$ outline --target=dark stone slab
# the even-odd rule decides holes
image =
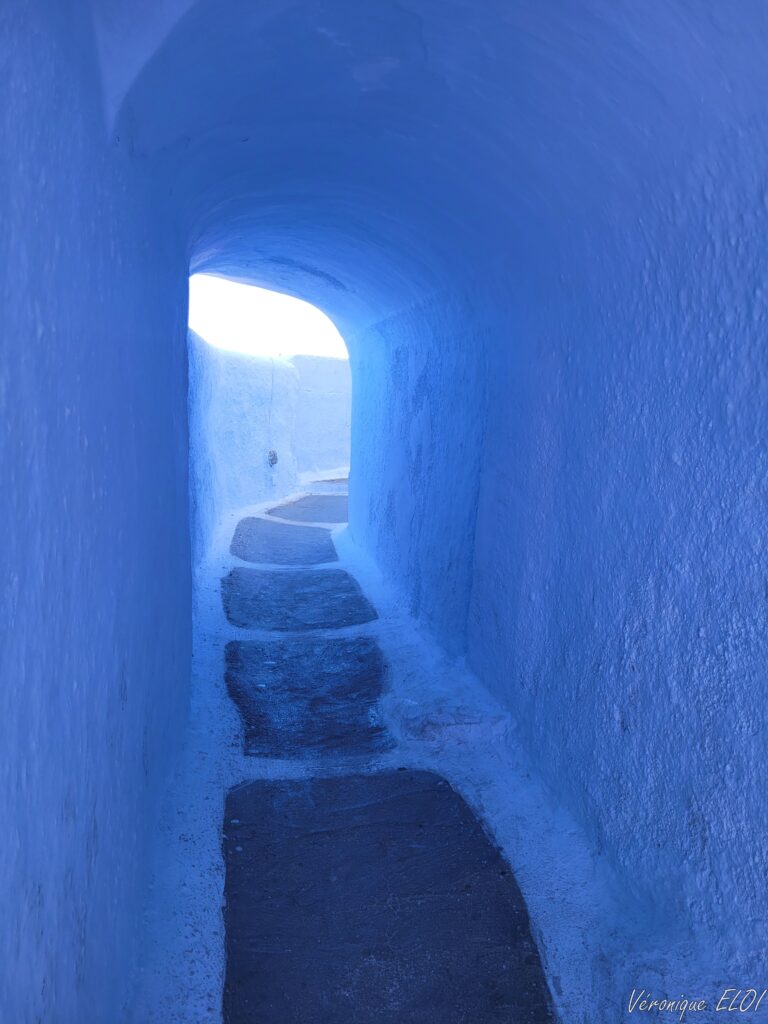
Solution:
[[[268,511],[269,515],[284,519],[305,522],[345,523],[348,519],[348,495],[335,494],[314,494],[303,497],[295,501],[278,506]]]
[[[311,484],[312,491],[315,493],[348,493],[348,478],[329,478],[324,480],[314,481]]]
[[[334,639],[319,638],[261,642],[230,642],[226,650],[226,679],[229,693],[238,708],[245,727],[244,747],[247,755],[286,757],[311,757],[330,753],[371,754],[388,749],[393,745],[378,717],[377,703],[382,692],[385,670],[383,657],[377,643],[369,637]]]
[[[240,627],[272,630],[301,631],[322,628],[335,628],[364,623],[377,618],[376,611],[364,596],[356,581],[346,572],[340,569],[310,570],[266,570],[237,567],[222,579],[222,595],[225,612],[230,622]]]
[[[311,565],[339,561],[329,530],[318,527],[292,525],[262,518],[248,517],[238,523],[230,548],[232,554],[246,561],[288,565]]]
[[[229,792],[223,846],[226,865],[226,971],[223,1014],[226,1024],[507,1024],[542,1024],[553,1020],[538,952],[532,939],[526,907],[509,869],[463,800],[440,778],[427,772],[402,772],[246,784]]]

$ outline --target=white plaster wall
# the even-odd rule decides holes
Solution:
[[[216,348],[191,331],[188,336],[191,497],[193,512],[195,558],[202,557],[219,522],[233,510],[291,493],[297,489],[298,479],[294,440],[298,375],[295,369],[285,360],[247,355]],[[277,461],[272,467],[268,457],[271,450],[277,454]]]
[[[377,325],[350,345],[355,385],[352,464],[350,480],[350,528],[357,542],[376,558],[386,579],[402,591],[412,614],[424,620],[449,652],[461,655],[465,646],[477,499],[485,422],[485,332],[479,328],[477,313],[457,295],[440,294]]]
[[[350,379],[348,362],[317,357],[295,357],[291,361],[247,355],[216,348],[189,331],[189,403],[191,491],[196,561],[205,555],[218,524],[232,511],[297,492],[302,479],[349,464]],[[278,460],[272,467],[268,457],[273,450]]]
[[[471,304],[431,301],[387,320],[351,345],[356,386],[351,507],[352,531],[446,648],[461,656],[511,712],[534,770],[587,836],[599,870],[616,874],[621,921],[635,934],[582,966],[593,974],[589,1019],[615,1021],[633,987],[651,988],[657,996],[699,993],[713,1005],[725,985],[747,986],[764,965],[765,927],[756,909],[768,901],[764,816],[767,718],[764,696],[768,629],[765,540],[768,414],[766,263],[765,122],[729,126],[680,170],[626,194],[617,185],[605,212],[574,213],[572,226],[533,248],[513,287],[489,273]]]
[[[350,466],[352,385],[349,360],[312,356],[293,356],[290,361],[297,371],[299,380],[295,424],[295,448],[298,472],[302,474],[319,474],[324,471]]]
[[[0,9],[0,224],[0,479],[2,483],[2,541],[0,551],[0,1021],[17,1024],[122,1024],[136,958],[149,838],[158,827],[156,799],[184,728],[190,665],[190,567],[187,517],[185,297],[185,249],[164,220],[164,202],[147,187],[119,140],[105,133],[94,43],[87,9],[79,2],[8,2]]]
[[[626,919],[638,922],[645,935],[642,950],[605,966],[620,977],[619,994],[644,985],[659,994],[698,993],[712,1004],[724,986],[745,987],[764,972],[768,861],[765,833],[768,637],[766,510],[768,499],[768,363],[766,359],[768,206],[765,197],[765,119],[745,130],[733,125],[662,188],[645,187],[636,197],[637,214],[594,219],[566,238],[514,313],[516,344],[495,347],[475,554],[469,633],[469,664],[513,711],[536,770],[581,823],[599,855],[609,860],[622,880]]]

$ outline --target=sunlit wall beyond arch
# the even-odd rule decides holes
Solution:
[[[291,296],[212,276],[196,275],[190,279],[189,388],[190,472],[194,557],[196,564],[206,555],[219,530],[231,530],[231,516],[312,487],[311,482],[325,476],[348,476],[350,461],[352,382],[346,346],[334,324],[318,309]]]

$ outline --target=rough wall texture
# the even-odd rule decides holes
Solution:
[[[189,402],[191,493],[193,504],[194,546],[196,559],[205,553],[217,525],[232,511],[296,491],[298,484],[297,463],[294,444],[298,374],[288,361],[244,355],[215,348],[189,331]],[[270,465],[270,452],[274,452],[278,461]]]
[[[485,332],[478,327],[478,312],[454,298],[439,296],[379,324],[351,346],[355,384],[350,509],[350,525],[355,539],[374,554],[384,574],[405,592],[412,612],[430,625],[450,652],[463,652],[472,567],[473,542],[485,417]]]
[[[768,371],[766,361],[767,293],[765,148],[751,135],[729,130],[716,149],[700,153],[673,186],[637,196],[642,221],[596,222],[560,252],[552,279],[545,278],[518,322],[518,345],[497,352],[478,523],[469,637],[470,661],[482,679],[514,708],[536,767],[592,834],[596,849],[612,859],[657,952],[656,971],[668,957],[667,986],[700,986],[711,997],[716,981],[737,985],[761,974],[765,935],[753,916],[768,898],[765,835],[757,826],[768,810],[765,782],[765,668],[768,651],[765,510],[768,497]],[[765,140],[765,124],[751,127]]]
[[[189,331],[189,400],[191,493],[195,559],[205,554],[215,529],[230,512],[287,495],[301,488],[301,474],[348,466],[350,438],[350,375],[348,362],[314,357],[295,357],[291,360],[250,356],[216,348]],[[270,453],[278,460],[271,464]]]
[[[622,873],[628,913],[644,921],[649,943],[687,945],[700,970],[719,958],[735,977],[767,937],[753,910],[763,902],[761,852],[734,794],[755,795],[765,767],[758,668],[764,660],[764,560],[759,534],[763,479],[764,389],[763,230],[767,9],[760,0],[634,4],[629,0],[570,0],[561,4],[417,0],[369,5],[340,0],[227,4],[199,0],[156,45],[127,94],[118,122],[159,176],[172,182],[192,236],[192,267],[233,273],[313,300],[335,318],[349,340],[354,380],[351,529],[444,643],[471,663],[519,717],[522,740],[554,792]],[[268,116],[254,117],[253,95],[273,96]],[[724,719],[734,721],[735,740],[722,731]],[[213,75],[212,53],[227,54]]]
[[[93,38],[84,6],[76,2],[11,3],[0,9],[0,166],[0,307],[3,311],[0,369],[0,476],[2,480],[3,534],[0,550],[0,819],[3,833],[0,845],[0,1018],[10,1024],[119,1024],[128,994],[143,896],[145,855],[159,785],[183,723],[188,676],[190,583],[187,508],[184,248],[170,243],[153,200],[130,170],[120,143],[104,134]]]
[[[165,0],[144,20],[132,0],[92,0],[107,95],[101,104],[89,26],[76,0],[10,0],[0,14],[3,48],[3,234],[4,359],[0,370],[9,439],[0,456],[9,509],[2,613],[12,630],[3,654],[4,799],[12,838],[0,855],[13,895],[0,960],[13,980],[9,1020],[113,1021],[115,957],[127,949],[140,843],[130,824],[146,809],[144,767],[154,779],[159,730],[174,705],[184,671],[183,386],[183,281],[170,268],[217,271],[301,295],[330,313],[350,340],[355,380],[352,529],[447,647],[462,653],[517,714],[523,742],[553,791],[620,871],[626,908],[665,954],[685,946],[697,971],[719,960],[740,985],[766,945],[763,849],[765,750],[765,170],[768,10],[762,0],[637,3],[627,0],[414,1],[362,4],[348,0]],[[137,175],[149,175],[182,243],[169,247]],[[104,106],[111,113],[109,149],[100,119]],[[676,993],[691,975],[670,976]]]

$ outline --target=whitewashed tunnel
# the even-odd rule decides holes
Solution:
[[[706,1015],[726,987],[760,990],[766,940],[766,10],[760,3],[6,0],[0,12],[0,1017],[14,1024],[228,1020],[503,1020],[616,1022],[634,990],[708,1001]],[[349,346],[353,390],[348,525],[311,518],[295,527],[325,530],[339,563],[276,567],[230,551],[240,521],[205,513],[226,536],[204,564],[192,556],[201,491],[191,476],[187,299],[189,274],[207,272],[305,299],[329,315]],[[284,985],[243,994],[232,974],[233,943],[278,943],[302,884],[290,827],[318,836],[366,806],[343,859],[360,899],[425,897],[430,879],[484,863],[483,882],[456,904],[435,905],[409,961],[459,934],[479,945],[497,929],[486,974],[452,973],[463,946],[442,947],[443,972],[392,976],[390,1003],[376,1003],[362,965],[397,963],[381,954],[379,931],[352,952],[331,945],[363,915],[352,900],[325,948],[337,949],[317,983],[302,989],[298,961],[282,961]],[[359,666],[344,733],[358,749],[328,751],[322,713],[273,666],[258,645],[290,642],[269,611],[337,649],[313,665]],[[373,855],[376,810],[392,791],[443,854],[414,889],[381,887],[390,854]],[[249,685],[284,688],[305,742],[282,719],[267,728]],[[282,868],[262,891],[238,860],[238,847],[265,849],[263,829]],[[337,870],[331,849],[311,855],[329,886]],[[327,927],[345,900],[317,906]],[[272,543],[256,525],[238,543]],[[299,636],[285,656],[300,677]]]

